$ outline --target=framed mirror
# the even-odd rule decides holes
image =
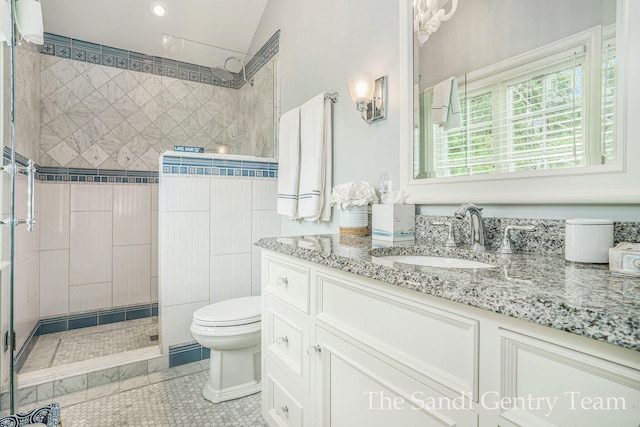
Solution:
[[[637,147],[626,145],[626,111],[628,0],[578,0],[529,2],[506,0],[460,1],[455,15],[447,21],[420,48],[413,24],[413,0],[403,0],[400,13],[401,83],[401,184],[414,203],[459,203],[466,202],[507,204],[520,203],[640,203],[640,193],[631,182],[640,182],[640,165],[631,158],[640,156]],[[460,121],[452,127],[446,125],[433,107],[442,103],[438,85],[451,84],[451,76],[459,99]]]

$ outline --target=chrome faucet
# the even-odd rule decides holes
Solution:
[[[458,219],[463,219],[468,211],[470,215],[471,225],[471,249],[475,251],[482,252],[489,249],[486,238],[486,229],[484,220],[481,214],[482,208],[479,208],[470,202],[462,205],[455,211],[454,216]]]

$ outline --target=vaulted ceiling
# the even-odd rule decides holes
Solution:
[[[150,0],[41,0],[45,32],[137,52],[158,56],[167,56],[167,48],[162,43],[163,35],[173,36],[173,40],[184,39],[243,53],[248,51],[268,0],[158,0],[166,6],[167,14],[162,18],[154,16],[150,13]],[[193,58],[177,57],[176,59],[194,62]]]

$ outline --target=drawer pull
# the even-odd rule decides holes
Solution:
[[[307,353],[308,355],[312,355],[317,353],[321,353],[321,346],[319,345],[312,346],[314,345],[307,347]]]
[[[286,405],[277,409],[277,412],[282,415],[287,416],[288,416],[288,411],[289,411],[287,406]]]
[[[289,341],[287,336],[279,336],[281,337],[277,337],[275,341],[276,341],[277,344],[288,344]]]
[[[278,286],[282,286],[287,287],[288,285],[288,278],[286,277],[278,277],[275,282],[276,285]]]

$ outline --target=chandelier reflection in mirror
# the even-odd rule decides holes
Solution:
[[[438,30],[442,22],[449,20],[454,14],[457,8],[458,0],[451,0],[451,7],[449,12],[445,12],[444,7],[450,0],[414,0],[415,20],[415,29],[418,33],[418,37],[419,45],[422,46],[429,37]]]

